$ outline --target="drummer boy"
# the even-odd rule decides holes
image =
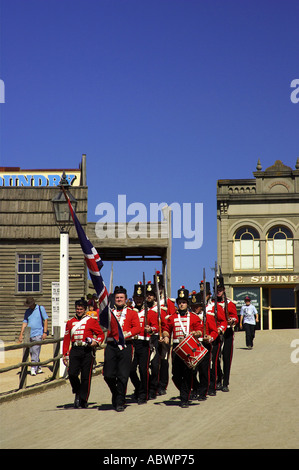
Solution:
[[[163,341],[168,345],[172,335],[173,339],[172,366],[172,380],[180,392],[181,408],[188,408],[189,404],[189,399],[191,391],[192,381],[192,371],[178,355],[174,351],[175,348],[186,336],[191,335],[197,338],[201,337],[203,334],[203,326],[198,316],[188,310],[188,302],[189,292],[183,285],[178,291],[178,295],[176,301],[178,309],[177,312],[170,316],[163,329]]]

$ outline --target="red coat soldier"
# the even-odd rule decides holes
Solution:
[[[203,336],[203,326],[197,316],[188,310],[188,301],[189,291],[182,286],[178,292],[178,296],[176,300],[178,308],[177,312],[170,316],[164,328],[163,333],[164,340],[168,345],[171,335],[173,338],[173,346],[176,347],[188,334],[192,334],[196,338]],[[192,379],[193,375],[192,371],[179,356],[173,350],[172,355],[172,380],[180,392],[181,407],[186,409],[189,405],[189,401],[192,385]]]
[[[197,366],[194,372],[192,397],[201,401],[206,400],[206,398],[210,383],[210,373],[212,345],[218,336],[218,332],[214,316],[207,313],[206,317],[205,334],[203,338],[203,345],[207,348],[208,352]],[[202,324],[204,323],[203,306],[203,292],[199,292],[193,291],[189,300],[189,304],[192,311],[197,314]],[[196,378],[198,373],[198,379]]]
[[[144,303],[145,301],[145,287],[141,282],[134,286],[134,291],[133,298],[135,305],[135,309],[138,315],[141,329],[139,334],[135,336],[133,340],[134,352],[134,357],[131,367],[130,378],[135,388],[134,395],[137,398],[138,404],[142,404],[147,403],[149,386],[149,371],[150,349],[150,339],[153,334],[157,333],[159,329],[157,314],[151,310],[146,311]],[[138,377],[137,369],[138,369],[139,375]]]
[[[219,303],[222,307],[225,313],[227,322],[227,326],[226,330],[223,335],[222,357],[223,367],[223,371],[221,368],[221,364],[219,364],[219,375],[218,388],[225,392],[229,391],[228,387],[232,360],[233,356],[234,336],[234,326],[239,323],[236,306],[234,302],[226,297],[225,287],[224,285],[222,275],[220,281],[217,287],[217,299]]]
[[[127,384],[130,373],[133,354],[133,338],[140,333],[141,329],[137,312],[128,308],[126,304],[127,296],[127,290],[122,286],[116,286],[114,292],[114,297],[115,307],[112,311],[122,329],[126,344],[125,347],[121,347],[115,342],[112,331],[108,331],[107,338],[107,345],[105,351],[103,373],[104,379],[112,392],[112,405],[118,413],[125,410],[125,400]]]
[[[90,390],[92,371],[95,356],[93,348],[104,341],[105,336],[97,320],[87,315],[86,316],[87,301],[80,299],[75,302],[76,315],[67,322],[63,343],[63,362],[68,368],[68,373],[73,392],[75,395],[75,408],[81,407],[86,409]],[[79,374],[82,377],[79,379]]]
[[[210,377],[210,383],[208,393],[211,397],[216,395],[216,390],[218,378],[218,365],[219,355],[221,354],[222,338],[221,336],[225,331],[227,327],[227,323],[224,311],[220,304],[217,301],[217,317],[216,319],[215,305],[215,301],[210,300],[211,296],[210,283],[206,281],[206,285],[207,303],[206,307],[207,319],[209,315],[214,316],[219,336],[212,342],[212,351]],[[201,292],[203,290],[203,280],[200,285]]]

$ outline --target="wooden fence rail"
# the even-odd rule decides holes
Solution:
[[[52,381],[56,379],[60,376],[60,359],[62,358],[62,354],[60,354],[60,344],[63,339],[60,335],[60,327],[54,327],[53,332],[53,339],[47,339],[39,341],[30,342],[30,327],[26,327],[24,333],[24,342],[19,344],[9,345],[1,347],[1,352],[10,351],[12,350],[23,349],[22,361],[14,365],[8,366],[0,369],[0,374],[16,369],[21,368],[19,382],[18,390],[26,388],[27,382],[28,366],[43,366],[53,362],[53,368],[52,375],[49,380]],[[35,345],[45,345],[48,344],[53,344],[53,357],[44,361],[34,362],[28,360],[30,348]],[[105,346],[99,346],[100,350]],[[67,374],[67,370],[64,376],[65,378]]]

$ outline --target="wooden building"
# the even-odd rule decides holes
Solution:
[[[38,304],[44,305],[49,316],[49,330],[52,330],[54,314],[57,309],[57,296],[56,292],[59,275],[60,232],[56,224],[51,200],[59,191],[58,185],[64,170],[70,185],[71,194],[78,200],[76,214],[88,236],[104,260],[125,260],[133,259],[137,256],[145,259],[155,257],[162,261],[164,269],[168,270],[169,287],[170,285],[170,267],[171,237],[168,223],[158,223],[157,238],[146,237],[146,227],[144,235],[136,239],[126,237],[122,238],[100,240],[96,234],[96,224],[87,220],[88,189],[86,178],[86,156],[83,155],[78,169],[40,170],[22,170],[18,167],[0,168],[0,338],[4,341],[15,341],[19,335],[25,311],[24,302],[26,296],[32,295]],[[85,263],[74,226],[69,231],[69,312],[73,312],[74,301],[88,293],[88,276]],[[124,229],[118,226],[117,230]]]

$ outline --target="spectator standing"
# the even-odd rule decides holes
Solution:
[[[24,304],[27,308],[25,312],[24,318],[21,330],[19,337],[19,342],[22,342],[23,340],[24,331],[27,326],[31,328],[30,333],[30,340],[31,342],[44,340],[47,336],[48,324],[48,316],[44,307],[37,304],[36,303],[34,298],[30,296],[31,297],[27,297]],[[39,362],[40,358],[41,345],[33,345],[30,349],[31,362]],[[42,373],[41,367],[37,366],[31,366],[31,375],[35,375],[38,373]]]
[[[258,313],[254,305],[251,304],[251,300],[249,296],[246,296],[244,300],[245,304],[241,307],[240,316],[240,329],[244,328],[245,334],[246,345],[248,349],[253,349],[253,341],[255,337],[255,332],[256,324],[259,320]]]

